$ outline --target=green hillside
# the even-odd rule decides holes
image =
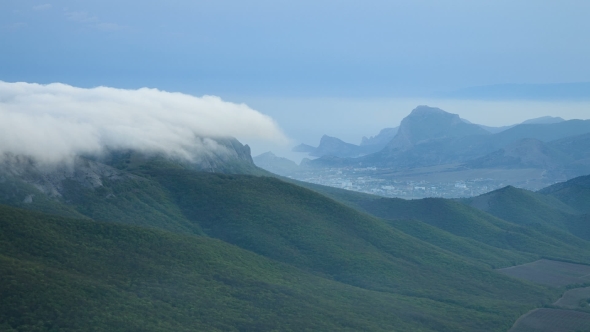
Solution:
[[[487,297],[500,289],[490,289],[483,280],[502,283],[507,281],[495,280],[496,276],[494,272],[466,263],[462,257],[445,252],[396,230],[380,220],[346,207],[316,193],[275,179],[246,176],[189,173],[184,170],[155,170],[149,174],[169,188],[187,218],[199,223],[206,234],[260,254],[351,285],[371,289],[439,299],[446,297],[452,288],[456,294],[456,300],[466,304],[479,301],[476,297],[483,294]],[[497,293],[498,299],[513,296]],[[463,270],[469,273],[459,275],[454,270]],[[439,286],[442,282],[447,286],[443,291]],[[436,275],[437,282],[433,283],[431,278]],[[508,284],[501,287],[513,287]]]
[[[566,228],[567,221],[576,211],[562,202],[552,197],[533,192],[509,186],[480,196],[461,200],[464,203],[487,212],[495,216],[520,225],[527,225],[542,224],[562,228]]]
[[[522,222],[515,223],[498,218],[487,212],[452,200],[433,198],[417,200],[407,200],[381,197],[314,185],[308,187],[325,194],[350,206],[386,220],[419,220],[452,235],[474,240],[482,244],[513,252],[517,251],[527,256],[532,254],[538,257],[544,257],[569,260],[580,262],[588,262],[590,251],[589,243],[571,234],[568,229],[575,226],[569,224],[578,219],[572,219],[565,223],[567,229],[558,228],[548,224],[534,222],[535,225],[523,225]],[[449,234],[429,232],[419,234],[424,238],[428,237],[430,242],[434,244],[446,241]],[[573,211],[567,206],[549,197],[541,200],[554,203],[561,209]],[[483,262],[496,266],[498,261],[492,260]],[[470,253],[469,245],[465,244],[464,252]],[[554,212],[562,217],[563,210],[552,211]],[[405,224],[395,223],[394,228]],[[471,258],[483,257],[479,254]],[[409,232],[409,228],[405,228],[404,232]],[[506,260],[511,260],[510,256],[506,256]]]
[[[155,182],[145,178],[136,177],[132,178],[112,181],[108,180],[103,181],[103,186],[91,190],[73,181],[64,182],[63,199],[73,206],[81,214],[98,221],[114,221],[128,224],[153,227],[177,232],[196,234],[202,233],[199,227],[186,219],[176,205],[171,202],[170,194]]]
[[[201,173],[175,163],[146,160],[115,165],[127,175],[112,180],[104,179],[100,187],[88,188],[75,181],[65,180],[61,198],[49,198],[38,192],[39,198],[25,204],[20,197],[30,189],[21,182],[23,190],[10,203],[27,208],[43,203],[52,216],[5,207],[0,208],[2,264],[6,266],[5,293],[7,314],[0,324],[27,330],[34,324],[78,330],[97,322],[98,330],[266,330],[363,330],[506,331],[519,315],[556,299],[556,291],[503,276],[492,269],[515,265],[546,257],[585,262],[590,255],[590,243],[546,225],[517,225],[455,201],[436,199],[408,201],[330,190],[329,197],[308,189],[271,177],[231,174]],[[140,321],[143,316],[153,317],[150,321]],[[88,219],[65,219],[66,215]],[[54,314],[67,311],[68,316]]]
[[[588,240],[590,240],[590,228],[587,216],[572,215],[576,210],[553,197],[510,187],[472,198],[456,201],[441,199],[426,199],[409,201],[401,199],[392,199],[313,184],[296,182],[300,185],[332,198],[348,206],[384,219],[392,226],[406,233],[446,250],[458,253],[465,257],[496,267],[504,267],[515,264],[525,257],[545,257],[583,262],[588,262]],[[463,207],[459,202],[469,205]],[[497,248],[490,252],[490,247]]]
[[[0,326],[3,330],[28,331],[58,330],[62,331],[97,330],[121,331],[268,330],[393,330],[421,329],[425,331],[446,330],[469,330],[468,322],[444,318],[459,310],[453,306],[426,300],[369,291],[345,285],[305,273],[295,268],[272,261],[220,241],[200,236],[187,236],[114,224],[52,217],[0,205],[0,263],[2,272],[0,276]],[[492,322],[499,319],[493,315],[465,309],[460,311],[471,319]]]
[[[539,193],[553,197],[561,201],[571,207],[575,209],[580,213],[590,213],[590,176],[581,176],[562,183],[559,183],[541,190]]]
[[[152,227],[179,232],[195,234],[202,232],[196,225],[187,221],[175,205],[171,203],[167,192],[160,187],[158,183],[141,177],[134,176],[115,180],[104,179],[101,186],[97,188],[89,188],[75,181],[66,179],[62,185],[61,197],[50,197],[35,187],[17,178],[11,177],[5,177],[5,182],[0,185],[0,203],[27,209],[66,217],[85,218],[101,221],[115,221],[121,223]],[[31,200],[28,204],[22,200],[31,195]]]
[[[585,196],[584,177],[582,177],[544,189],[537,193],[512,187],[506,187],[477,197],[460,200],[465,204],[478,208],[500,218],[517,224],[546,229],[559,228],[553,231],[554,235],[560,234],[564,240],[569,241],[566,236],[562,236],[564,232],[585,240],[590,240],[590,231],[589,214],[579,214],[584,211],[590,203],[590,199],[584,202],[576,198]],[[572,243],[579,243],[578,240]]]
[[[0,325],[4,330],[27,331],[126,330],[158,331],[207,330],[279,330],[283,331],[320,330],[379,330],[466,331],[476,330],[503,331],[526,308],[548,300],[556,295],[548,290],[500,277],[487,278],[484,282],[495,281],[498,288],[512,285],[513,299],[502,301],[490,299],[488,307],[458,305],[452,301],[435,301],[424,298],[368,290],[327,279],[263,257],[220,241],[201,236],[184,235],[117,224],[62,218],[0,206],[0,263],[2,272],[0,276]]]
[[[51,198],[33,185],[25,182],[12,176],[0,175],[0,204],[5,204],[30,210],[38,211],[67,217],[80,218],[87,218],[76,210],[74,206],[66,204],[61,200]]]
[[[441,229],[416,219],[411,220],[387,220],[388,224],[414,237],[443,249],[461,256],[474,263],[483,263],[494,269],[509,266],[521,264],[535,260],[539,257],[534,254],[527,253],[498,248],[479,242],[475,240],[454,235]]]

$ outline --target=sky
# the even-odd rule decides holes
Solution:
[[[381,128],[394,126],[417,105],[437,106],[475,122],[492,125],[517,123],[527,118],[550,115],[574,118],[590,118],[589,96],[580,100],[536,100],[539,94],[525,100],[478,99],[452,92],[471,87],[513,84],[545,85],[590,82],[590,19],[590,2],[585,0],[546,1],[540,0],[517,1],[417,0],[392,1],[268,0],[235,1],[227,0],[204,1],[44,0],[3,0],[0,4],[0,82],[58,83],[83,88],[105,86],[120,89],[139,89],[145,87],[197,96],[214,95],[229,103],[242,104],[273,118],[293,143],[317,144],[322,134],[329,134],[357,144],[362,136],[375,135]],[[255,154],[273,145],[252,145]]]

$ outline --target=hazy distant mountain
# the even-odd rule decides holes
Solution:
[[[541,117],[527,120],[520,124],[550,124],[557,123],[565,121],[563,118],[559,117],[543,116],[545,117]],[[478,124],[480,127],[493,134],[499,133],[503,131],[507,130],[516,126],[518,124],[497,127],[489,126]],[[464,122],[471,123],[468,120],[462,119]]]
[[[470,167],[477,168],[533,168],[554,169],[558,168],[569,159],[565,154],[541,141],[533,138],[526,138],[510,144],[506,147],[480,158],[476,159],[466,164]]]
[[[487,155],[473,160],[466,163],[465,166],[472,168],[497,169],[535,168],[545,170],[544,176],[554,180],[563,180],[581,175],[590,174],[590,133],[561,139],[549,142],[543,142],[537,139],[531,138],[521,139]]]
[[[305,144],[302,143],[292,148],[292,151],[295,152],[309,153],[315,151],[316,147],[315,147]]]
[[[301,144],[293,148],[292,151],[297,152],[305,152],[314,157],[326,157],[328,156],[342,158],[352,158],[380,151],[394,138],[398,131],[398,127],[394,128],[387,128],[383,129],[375,136],[368,137],[363,137],[360,145],[357,145],[345,142],[338,138],[325,135],[321,138],[319,146],[317,148],[305,144]]]
[[[560,122],[545,124],[521,124],[492,136],[489,144],[496,149],[499,149],[513,142],[526,138],[534,138],[544,142],[548,142],[572,136],[581,135],[586,133],[590,133],[590,120],[570,120]]]
[[[259,155],[253,158],[254,163],[259,167],[266,170],[279,175],[287,176],[299,170],[299,166],[293,161],[289,159],[282,157],[277,156],[270,151]]]
[[[527,120],[521,123],[522,124],[551,124],[563,122],[565,121],[564,119],[560,117],[545,116],[543,117],[536,118],[528,120]]]
[[[515,126],[516,125],[503,126],[499,127],[495,127],[482,125],[477,125],[479,126],[485,130],[493,134],[495,134],[506,130],[511,128]]]
[[[560,118],[548,117],[528,120],[526,123],[513,126],[494,135],[479,125],[470,123],[455,114],[448,113],[440,109],[420,105],[404,118],[394,139],[381,151],[358,158],[324,157],[311,161],[308,166],[323,167],[354,165],[373,166],[397,169],[401,169],[463,163],[473,168],[490,167],[517,168],[534,166],[541,168],[558,166],[568,176],[579,176],[590,163],[578,158],[564,158],[574,152],[565,152],[561,154],[554,151],[562,151],[564,147],[546,147],[542,144],[574,136],[590,133],[590,120],[574,120],[564,121]],[[583,138],[579,138],[574,142],[561,144],[571,149],[576,150],[578,154],[584,153],[584,147],[589,146]],[[520,151],[526,153],[519,156]]]
[[[367,147],[372,146],[381,147],[377,150],[379,150],[383,148],[394,138],[398,131],[399,127],[393,128],[385,128],[380,131],[378,135],[369,137],[363,137],[360,144],[361,147]]]
[[[318,147],[313,151],[309,155],[318,157],[323,156],[353,157],[357,157],[363,154],[362,153],[360,147],[351,143],[347,143],[335,137],[324,135],[321,139]]]
[[[461,137],[475,135],[489,135],[490,133],[477,125],[465,122],[456,114],[448,113],[438,108],[434,108],[426,106],[418,106],[406,117],[402,120],[397,134],[385,149],[390,150],[396,150],[403,151],[408,150],[415,146],[432,140],[436,140]]]
[[[568,137],[550,142],[549,146],[558,150],[569,157],[569,161],[563,165],[563,173],[569,178],[573,176],[588,174],[590,174],[590,133]]]
[[[572,136],[553,141],[549,144],[555,148],[567,154],[572,156],[575,160],[590,160],[590,133],[580,135]]]

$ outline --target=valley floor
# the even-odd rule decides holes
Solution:
[[[457,165],[441,165],[439,166],[425,167],[406,170],[380,169],[373,167],[353,167],[314,169],[292,174],[290,177],[301,181],[387,197],[395,197],[409,199],[432,197],[455,198],[476,196],[510,185],[531,190],[538,190],[554,183],[558,180],[562,181],[567,179],[556,179],[547,177],[545,171],[541,169],[466,169]]]

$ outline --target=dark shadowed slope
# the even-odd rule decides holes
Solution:
[[[551,196],[557,199],[580,212],[581,213],[590,213],[590,176],[582,176],[570,180],[566,182],[556,184],[541,190],[539,193]]]
[[[536,254],[541,256],[572,260],[582,262],[588,261],[590,247],[590,243],[583,241],[567,232],[556,228],[543,225],[538,225],[531,227],[515,224],[495,217],[487,213],[451,200],[437,199],[427,199],[408,201],[397,199],[382,199],[362,203],[365,210],[377,216],[388,219],[402,219],[415,218],[458,236],[470,238],[475,240],[498,248]]]
[[[496,316],[433,301],[365,290],[311,275],[300,270],[262,257],[218,240],[197,236],[182,235],[115,224],[61,218],[0,206],[0,295],[0,326],[5,330],[55,330],[66,331],[99,330],[184,331],[270,330],[293,331],[309,330],[376,331],[404,330],[453,331],[478,329],[485,323],[493,324],[487,330],[500,330],[508,321]],[[458,309],[464,316],[451,318]]]
[[[478,125],[470,123],[455,114],[448,113],[440,109],[423,106],[419,106],[403,119],[396,135],[383,150],[358,158],[346,158],[342,155],[326,156],[312,161],[309,165],[313,167],[336,167],[356,165],[373,166],[400,170],[438,165],[463,164],[475,168],[517,168],[528,167],[547,169],[551,171],[559,170],[558,175],[552,175],[552,179],[563,180],[569,177],[583,174],[590,169],[590,157],[581,157],[589,141],[581,137],[574,141],[567,139],[576,136],[590,134],[590,120],[579,120],[541,119],[517,125],[497,133],[493,134]],[[557,140],[565,140],[562,145],[552,143]]]
[[[560,188],[557,192],[568,192],[575,191],[577,184],[583,183],[583,177],[555,185],[538,192],[534,192],[509,186],[477,197],[460,200],[461,202],[487,212],[493,215],[516,224],[538,227],[554,227],[586,240],[590,240],[590,227],[588,215],[583,213],[590,200],[582,201],[575,200],[571,206],[562,201],[550,194],[543,192],[552,192],[553,189]]]
[[[459,202],[443,199],[431,199],[413,200],[393,199],[312,184],[300,183],[305,186],[354,208],[385,219],[395,227],[447,250],[441,243],[449,244],[452,238],[475,240],[482,248],[492,246],[502,250],[495,257],[504,257],[503,261],[521,261],[514,254],[518,253],[527,257],[532,254],[536,257],[551,257],[586,262],[588,258],[579,253],[580,249],[588,250],[588,243],[578,238],[589,240],[590,228],[585,222],[586,216],[571,216],[573,209],[553,198],[510,187],[477,197]],[[469,243],[463,243],[465,249],[460,249],[455,242],[450,251],[462,251],[472,258],[487,256],[490,252],[484,251],[474,254]],[[417,220],[437,228],[444,233],[423,230],[424,226],[419,223],[415,225],[408,220]],[[509,265],[500,265],[497,259],[481,261],[496,267]],[[513,207],[506,207],[506,214],[501,203],[495,208],[496,202],[508,202]],[[512,195],[519,196],[524,193],[532,194],[516,199]],[[536,202],[539,206],[529,206],[529,201]],[[504,256],[508,251],[512,255]],[[463,206],[462,202],[471,206]],[[437,239],[436,234],[442,235]]]
[[[544,224],[561,228],[565,228],[567,219],[577,212],[576,211],[560,201],[552,197],[526,190],[510,186],[482,195],[476,197],[460,200],[461,202],[487,212],[502,219],[521,225],[525,225]]]

